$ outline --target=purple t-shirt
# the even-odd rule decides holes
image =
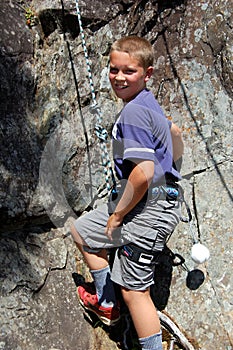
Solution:
[[[152,160],[155,164],[155,169],[153,183],[154,185],[165,184],[169,179],[176,181],[182,179],[179,173],[175,168],[173,160],[172,142],[170,130],[170,123],[165,116],[157,101],[148,89],[144,89],[132,100],[124,106],[112,130],[113,146],[113,155],[117,177],[120,179],[127,179],[131,171],[134,160]]]

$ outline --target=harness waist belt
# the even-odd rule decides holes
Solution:
[[[178,253],[174,253],[165,245],[164,249],[162,251],[158,251],[154,252],[153,251],[149,251],[143,248],[141,248],[132,243],[128,244],[123,246],[118,249],[118,253],[119,259],[121,255],[127,256],[126,257],[130,260],[139,263],[143,265],[149,265],[152,263],[159,263],[161,257],[165,256],[167,261],[169,256],[171,260],[172,258],[172,266],[177,266],[181,265],[185,263],[185,259],[179,254]]]
[[[122,255],[126,256],[129,260],[146,265],[150,265],[151,263],[156,261],[157,259],[161,254],[160,250],[159,252],[157,252],[149,251],[145,249],[139,247],[132,243],[130,243],[128,244],[123,246],[118,249],[118,253],[119,257]]]

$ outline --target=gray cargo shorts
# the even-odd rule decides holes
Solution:
[[[181,202],[178,200],[164,197],[160,198],[156,194],[155,198],[139,202],[132,211],[125,216],[122,226],[115,230],[113,234],[113,240],[110,240],[105,234],[105,230],[109,214],[108,210],[109,208],[107,203],[87,213],[76,220],[74,224],[76,229],[87,245],[83,247],[87,251],[94,253],[104,248],[108,249],[122,246],[130,242],[132,242],[139,247],[157,252],[162,250],[169,235],[173,232],[181,217]],[[129,260],[126,256],[117,254],[116,252],[112,270],[111,279],[116,283],[130,290],[144,290],[154,283],[153,279],[155,267],[155,263],[148,264],[144,265],[140,263]]]

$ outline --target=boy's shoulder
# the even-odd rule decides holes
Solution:
[[[146,89],[144,89],[132,100],[124,106],[123,110],[126,112],[134,111],[139,109],[144,110],[149,110],[153,112],[164,115],[163,111],[158,102],[150,90]]]
[[[138,95],[130,102],[138,104],[142,104],[142,105],[150,103],[154,103],[156,100],[154,96],[150,90],[146,88],[144,89],[138,93]]]

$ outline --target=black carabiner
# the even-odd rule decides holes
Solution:
[[[172,265],[175,266],[179,266],[185,263],[185,259],[179,254],[177,253],[173,253],[173,257],[174,256]],[[177,262],[175,261],[178,257],[179,260]]]

